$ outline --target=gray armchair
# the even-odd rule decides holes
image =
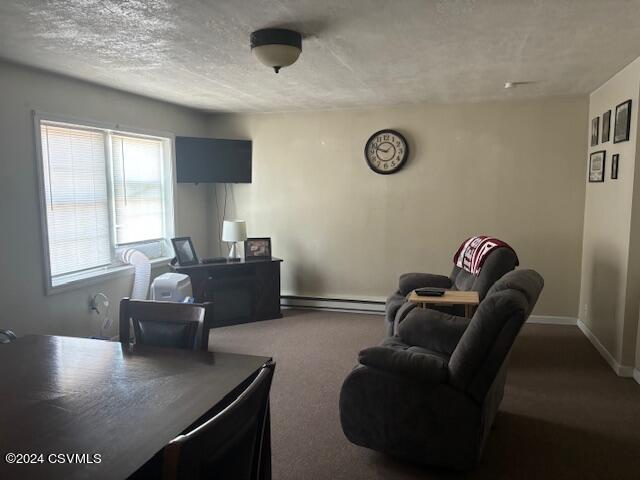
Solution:
[[[413,309],[399,326],[397,335],[388,338],[379,346],[360,351],[358,366],[345,379],[340,396],[340,417],[343,430],[348,439],[355,444],[420,463],[459,469],[469,469],[479,461],[485,442],[502,399],[506,377],[508,356],[516,337],[532,310],[543,287],[543,278],[533,270],[519,270],[508,273],[492,286],[471,320],[428,309]]]
[[[474,275],[454,265],[450,276],[425,273],[406,273],[400,276],[398,290],[387,298],[386,307],[385,323],[388,336],[396,333],[398,326],[416,305],[406,301],[406,296],[413,290],[423,287],[435,287],[466,291],[477,291],[481,301],[494,283],[505,274],[515,269],[518,263],[517,255],[509,248],[501,247],[495,249],[487,257],[478,276]],[[453,307],[432,307],[439,311],[462,316],[463,312],[463,306]]]

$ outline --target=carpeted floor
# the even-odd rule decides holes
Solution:
[[[355,364],[358,350],[379,343],[384,332],[382,316],[296,310],[287,310],[283,319],[216,329],[212,331],[211,342],[214,350],[273,356],[277,363],[272,395],[273,480],[331,479],[372,480],[455,478],[500,479],[640,479],[640,386],[631,379],[617,377],[576,326],[526,325],[518,338],[512,354],[504,400],[486,447],[482,462],[474,471],[463,474],[405,464],[383,455],[350,444],[343,435],[339,422],[338,399],[342,381]]]

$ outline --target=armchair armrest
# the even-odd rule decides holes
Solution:
[[[405,273],[400,276],[399,281],[399,291],[405,296],[415,289],[425,287],[451,288],[452,284],[450,279],[446,276],[426,273]]]
[[[415,308],[408,313],[403,322],[399,323],[397,333],[403,342],[407,344],[450,355],[456,347],[460,339],[468,326],[471,319],[460,317],[429,309]]]
[[[383,346],[377,346],[362,350],[359,354],[359,362],[363,365],[397,375],[431,383],[444,383],[448,377],[448,363],[442,358],[436,355]]]

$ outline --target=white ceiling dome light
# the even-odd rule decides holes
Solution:
[[[261,63],[273,69],[277,74],[281,68],[292,65],[298,58],[302,49],[302,35],[298,32],[286,29],[270,28],[254,31],[251,35],[250,40],[252,52]]]

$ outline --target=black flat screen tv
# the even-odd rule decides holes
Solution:
[[[184,137],[176,137],[175,141],[176,159],[176,175],[178,183],[251,183],[252,177],[252,142],[248,140],[236,140]]]

